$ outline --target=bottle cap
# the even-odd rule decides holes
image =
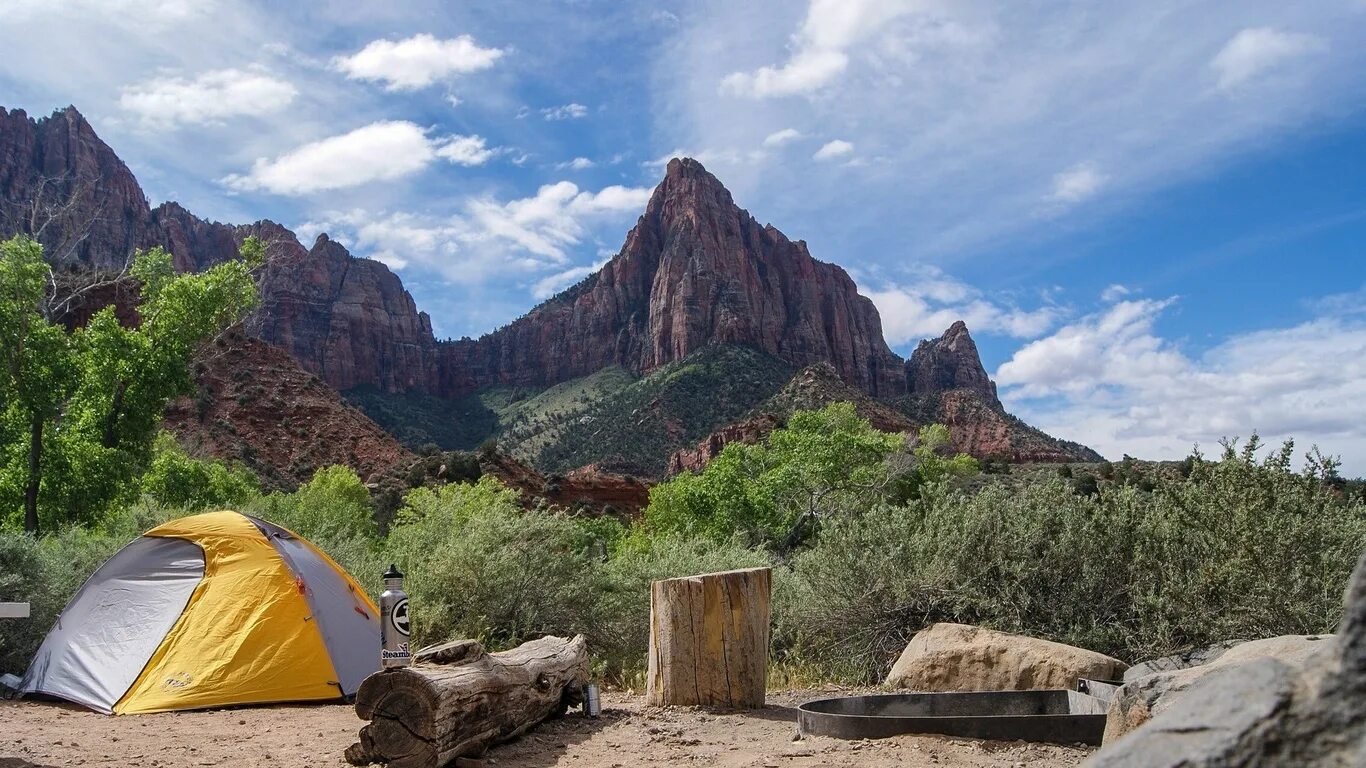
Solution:
[[[390,564],[388,570],[383,574],[383,578],[387,580],[392,579],[400,579],[404,578],[404,574],[398,571],[394,564]]]

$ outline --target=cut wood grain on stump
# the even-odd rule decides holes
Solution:
[[[769,643],[771,571],[766,567],[654,581],[651,588],[651,629],[647,684],[647,705],[702,705],[738,708],[756,708],[764,705]]]
[[[479,756],[491,745],[519,736],[540,722],[563,713],[570,705],[579,703],[588,680],[588,656],[583,636],[573,638],[545,637],[507,651],[489,654],[475,641],[458,641],[419,651],[413,666],[382,671],[367,677],[356,692],[355,710],[368,723],[360,730],[360,740],[345,751],[345,759],[356,766],[382,762],[394,768],[439,768],[453,764],[457,758]]]

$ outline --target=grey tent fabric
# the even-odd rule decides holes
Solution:
[[[343,694],[354,695],[364,678],[378,671],[381,642],[378,616],[373,615],[365,601],[356,595],[348,581],[308,545],[285,530],[268,522],[251,517],[251,521],[266,535],[290,569],[305,585],[305,597],[327,648]]]
[[[205,567],[203,551],[194,542],[172,538],[142,537],[127,545],[100,567],[70,600],[33,659],[20,686],[21,692],[53,695],[108,713],[130,688],[185,609],[194,590],[203,578]]]

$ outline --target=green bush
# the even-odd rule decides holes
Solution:
[[[571,517],[547,512],[521,510],[516,493],[489,476],[474,484],[449,484],[436,489],[419,488],[410,493],[389,535],[386,553],[405,572],[413,608],[414,642],[420,645],[460,637],[477,638],[492,647],[508,647],[545,634],[569,634],[591,630],[595,572],[590,566],[588,539]]]
[[[832,675],[865,681],[880,679],[913,632],[936,620],[972,623],[1088,647],[1131,662],[1223,640],[1331,631],[1340,614],[1342,589],[1366,538],[1366,505],[1342,499],[1319,472],[1292,473],[1288,448],[1258,463],[1255,443],[1214,462],[1194,460],[1189,477],[1154,478],[1150,493],[1135,485],[1101,483],[1096,495],[1078,495],[1066,481],[1055,477],[1024,486],[991,484],[973,496],[937,485],[906,507],[879,507],[863,515],[838,518],[824,528],[818,544],[794,558],[792,582],[777,592],[777,646],[797,659],[820,665]]]
[[[141,491],[159,504],[190,509],[230,508],[245,503],[260,494],[260,482],[250,470],[239,466],[230,466],[218,460],[200,460],[189,457],[180,449],[172,435],[163,432],[157,436],[154,456],[147,471],[141,479]]]

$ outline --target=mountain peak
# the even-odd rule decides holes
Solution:
[[[978,350],[964,321],[958,319],[938,339],[920,341],[906,365],[910,394],[927,394],[952,390],[972,390],[982,395],[999,407],[995,382],[991,381],[982,364]]]

